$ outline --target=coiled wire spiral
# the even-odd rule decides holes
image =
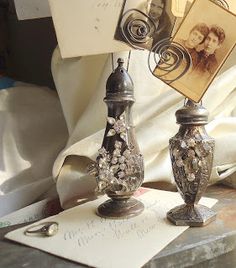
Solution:
[[[169,38],[166,38],[156,43],[151,49],[148,58],[148,65],[151,72],[154,76],[164,81],[165,83],[170,84],[179,79],[186,74],[192,65],[192,60],[191,56],[184,46],[178,43],[173,41]],[[130,46],[136,49],[142,49],[141,45],[146,45],[151,39],[157,28],[154,22],[148,15],[141,11],[137,9],[130,9],[122,14],[120,24],[121,32],[124,38]],[[212,0],[212,1],[228,10],[229,6],[226,0]],[[155,63],[155,67],[153,70],[152,64]]]
[[[137,9],[129,9],[122,15],[120,23],[121,32],[124,38],[129,44],[132,47],[136,49],[143,49],[139,46],[143,44],[145,45],[151,38],[156,30],[156,26],[154,22],[148,15],[141,11]]]
[[[192,61],[191,56],[184,46],[178,43],[173,41],[169,38],[167,38],[160,41],[153,46],[149,54],[148,59],[148,65],[151,72],[154,76],[162,80],[166,83],[169,84],[179,79],[186,74],[192,65]],[[152,68],[154,63],[154,69]]]
[[[224,8],[229,10],[229,6],[227,2],[224,0],[212,0],[213,2],[223,7],[224,7]]]

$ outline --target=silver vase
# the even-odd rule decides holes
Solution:
[[[102,145],[95,164],[90,169],[90,173],[96,176],[98,187],[98,191],[106,194],[111,198],[96,209],[99,216],[111,218],[126,218],[135,216],[141,213],[145,206],[139,201],[132,197],[134,193],[142,184],[144,177],[144,169],[143,158],[140,152],[136,141],[135,136],[131,113],[131,107],[135,101],[134,96],[134,89],[132,80],[128,73],[123,66],[124,61],[118,58],[118,66],[108,78],[106,86],[106,96],[104,100],[107,105],[108,109],[107,123]]]
[[[174,177],[179,192],[184,200],[185,204],[174,208],[167,213],[167,218],[173,223],[177,225],[198,226],[202,226],[207,224],[216,218],[216,213],[204,206],[198,204],[198,203],[208,184],[212,168],[214,148],[215,143],[213,138],[208,136],[205,129],[208,119],[208,111],[198,103],[188,100],[184,107],[177,111],[176,114],[177,122],[180,126],[178,133],[169,141],[170,147],[170,153]]]

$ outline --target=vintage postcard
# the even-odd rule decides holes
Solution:
[[[130,47],[121,42],[114,40],[114,35],[125,0],[69,0],[49,0],[53,20],[60,50],[63,58],[67,58],[81,56],[98,54],[129,50],[130,50]]]
[[[236,16],[219,5],[210,0],[196,0],[191,7],[187,15],[180,26],[173,39],[168,45],[164,44],[160,44],[157,64],[153,71],[154,75],[162,80],[187,97],[196,102],[199,102],[223,64],[235,46],[236,42],[236,31],[232,31],[236,24]],[[208,10],[207,16],[202,10]]]
[[[172,30],[174,26],[175,21],[175,17],[171,10],[172,0],[128,0],[125,5],[118,24],[115,35],[115,39],[122,41],[134,48],[139,49],[146,49],[150,50],[157,42],[163,39],[168,38],[172,35]]]

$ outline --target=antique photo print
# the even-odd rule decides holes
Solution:
[[[200,101],[207,89],[236,44],[236,31],[233,30],[236,24],[236,16],[220,6],[209,0],[196,0],[193,4],[189,12],[183,21],[167,49],[163,51],[163,55],[159,54],[160,59],[152,74],[168,83],[178,91],[187,97],[197,102]],[[201,11],[208,10],[207,15]]]
[[[132,47],[138,49],[146,49],[150,50],[156,43],[163,39],[171,36],[175,21],[175,18],[171,10],[171,6],[172,0],[128,0],[125,5],[121,14],[120,18],[115,35],[115,39],[122,41],[128,44]]]

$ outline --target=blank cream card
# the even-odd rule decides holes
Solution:
[[[114,35],[125,0],[49,0],[53,20],[61,53],[63,58],[67,58],[79,56],[99,54],[121,51],[130,50],[128,46],[118,41],[114,40]]]
[[[14,0],[17,16],[19,20],[37,19],[40,18],[51,17],[51,14],[49,6],[48,0]]]

